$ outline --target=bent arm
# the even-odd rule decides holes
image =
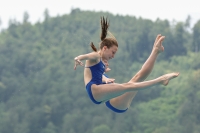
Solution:
[[[104,75],[102,75],[102,82],[105,83],[106,83],[106,81],[108,78]]]
[[[91,52],[93,53],[83,54],[85,55],[80,55],[74,58],[75,63],[74,70],[76,70],[77,65],[79,65],[83,66],[83,62],[82,64],[81,60],[96,60],[100,58],[100,54],[96,52]]]
[[[79,61],[84,60],[95,60],[99,58],[100,58],[100,57],[99,53],[95,52],[90,53],[81,55],[80,55],[74,58],[74,60],[81,60]]]
[[[107,84],[108,83],[114,83],[115,79],[106,77],[103,73],[102,78],[102,82]]]

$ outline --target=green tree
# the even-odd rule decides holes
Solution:
[[[199,21],[194,25],[193,30],[193,46],[192,50],[195,52],[199,52],[200,46],[200,42],[199,44],[200,40],[200,36],[199,38],[200,32],[200,21]]]
[[[200,68],[199,54],[192,51],[184,51],[184,45],[189,45],[194,35],[183,28],[185,24],[177,22],[172,26],[168,20],[162,20],[158,19],[154,22],[150,20],[128,16],[114,15],[107,12],[101,12],[83,11],[76,9],[70,13],[62,16],[52,17],[46,11],[46,18],[43,22],[39,22],[32,24],[26,19],[26,23],[17,22],[15,19],[10,21],[9,27],[0,33],[0,119],[0,132],[5,133],[36,133],[54,132],[61,133],[65,132],[74,133],[80,133],[84,132],[89,133],[102,131],[119,133],[124,132],[130,133],[159,132],[169,131],[173,133],[198,132],[199,116],[198,110],[199,96],[199,66]],[[165,50],[158,58],[157,62],[154,69],[148,79],[154,78],[166,73],[174,71],[179,71],[180,75],[176,80],[170,81],[169,86],[155,86],[138,92],[127,112],[122,114],[117,114],[108,109],[104,104],[98,105],[93,104],[89,98],[85,90],[83,78],[83,67],[79,67],[75,72],[73,68],[74,63],[73,58],[78,55],[87,53],[92,51],[89,44],[92,40],[98,48],[100,29],[100,23],[99,21],[101,16],[108,16],[110,23],[110,30],[118,40],[119,46],[118,52],[115,58],[109,62],[111,69],[109,76],[115,78],[117,82],[121,83],[126,82],[139,70],[151,51],[156,36],[159,32],[167,37],[163,43]],[[197,39],[198,32],[195,33]],[[198,30],[198,25],[195,30]]]
[[[29,18],[29,16],[28,12],[24,12],[23,21],[23,23],[27,23]]]
[[[110,128],[106,125],[100,125],[94,128],[92,133],[111,133],[111,132]]]

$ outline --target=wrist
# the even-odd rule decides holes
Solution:
[[[79,60],[78,57],[75,57],[74,60]]]

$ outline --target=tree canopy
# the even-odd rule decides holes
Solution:
[[[0,133],[61,133],[65,132],[70,133],[141,133],[195,133],[199,132],[200,116],[200,93],[199,89],[200,83],[200,55],[199,51],[200,45],[200,21],[195,24],[191,29],[192,33],[188,30],[189,22],[189,18],[184,22],[180,22],[172,23],[167,20],[160,20],[159,18],[155,21],[148,20],[140,17],[115,15],[107,12],[103,12],[83,11],[79,9],[73,9],[70,14],[66,14],[61,16],[51,17],[46,9],[44,13],[45,18],[44,21],[33,24],[29,22],[29,14],[25,11],[23,22],[18,22],[15,20],[10,20],[8,28],[1,31],[0,36]],[[121,83],[126,82],[139,70],[151,51],[156,35],[159,33],[167,37],[163,43],[165,50],[158,58],[152,73],[147,79],[151,79],[166,73],[176,71],[180,72],[180,76],[175,80],[171,81],[167,87],[157,86],[140,91],[136,96],[131,106],[127,112],[122,114],[117,114],[108,109],[104,104],[96,105],[91,102],[86,93],[83,80],[83,68],[79,66],[75,72],[73,69],[74,61],[74,57],[78,55],[90,52],[91,49],[89,45],[92,40],[97,47],[100,40],[100,16],[107,16],[110,22],[110,27],[109,29],[119,42],[119,49],[115,58],[109,63],[112,70],[109,72],[109,76],[115,78],[117,82]]]

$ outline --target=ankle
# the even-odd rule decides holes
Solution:
[[[160,52],[158,48],[159,47],[153,47],[152,52],[154,54],[158,55]]]

